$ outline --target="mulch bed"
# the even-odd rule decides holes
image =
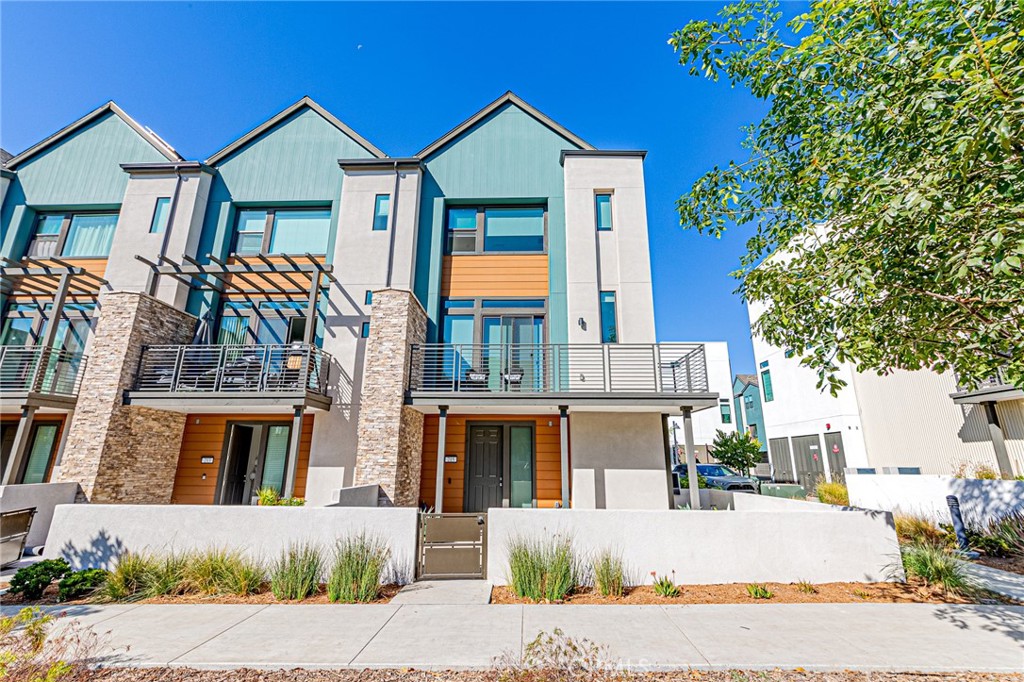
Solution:
[[[150,668],[146,669],[107,669],[97,672],[95,682],[395,682],[499,682],[503,680],[524,680],[524,677],[510,677],[501,671],[449,671],[435,672],[408,670],[350,670],[340,671],[316,670],[260,671],[244,669],[233,671],[209,671],[180,668]],[[752,672],[734,671],[685,671],[662,673],[624,675],[616,679],[657,682],[1024,682],[1024,674],[988,674],[984,673],[926,674],[845,671],[824,673],[773,670]],[[529,678],[530,682],[547,682],[561,678],[552,675],[537,674]]]
[[[269,590],[261,593],[246,596],[228,595],[199,595],[193,594],[155,597],[132,602],[136,604],[273,604],[331,604],[322,585],[321,592],[314,596],[303,600],[278,601]],[[88,597],[59,603],[57,584],[49,585],[40,601],[25,601],[21,595],[4,594],[3,599],[4,605],[45,606],[54,605],[69,606],[96,603]],[[398,585],[386,585],[381,588],[379,597],[371,603],[376,604],[388,603],[402,587]]]
[[[591,588],[582,588],[568,597],[564,603],[579,604],[686,604],[801,603],[943,603],[965,604],[978,603],[975,599],[944,594],[940,588],[926,585],[918,579],[912,579],[906,583],[827,583],[814,585],[815,592],[807,593],[800,590],[796,584],[764,583],[774,596],[770,599],[754,599],[747,592],[745,584],[679,585],[682,593],[679,597],[661,597],[656,594],[651,586],[628,587],[624,597],[604,597]],[[490,602],[498,604],[524,604],[532,601],[515,596],[508,587],[493,587]]]
[[[983,556],[976,560],[978,563],[993,568],[1013,573],[1024,574],[1024,556],[1018,557],[1003,557],[1005,558]]]

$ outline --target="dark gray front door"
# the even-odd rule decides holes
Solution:
[[[845,481],[844,470],[846,466],[845,452],[841,432],[830,432],[824,434],[824,444],[831,474],[832,480],[837,482],[841,482]]]
[[[824,466],[819,437],[814,435],[792,437],[792,445],[796,469],[797,482],[801,485],[810,493],[815,490],[819,478],[824,477]]]
[[[769,440],[769,452],[772,469],[772,477],[775,482],[788,483],[792,483],[796,481],[793,471],[789,442],[789,438],[775,438]]]
[[[503,442],[501,426],[470,425],[469,448],[467,461],[466,492],[464,509],[465,513],[484,512],[491,507],[502,507],[503,466],[502,457]]]

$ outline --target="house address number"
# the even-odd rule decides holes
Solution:
[[[444,458],[444,463],[456,463],[457,461],[457,456],[455,455],[445,455]]]

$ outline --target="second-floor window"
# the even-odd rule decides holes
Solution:
[[[618,343],[617,324],[616,297],[615,292],[605,291],[600,293],[600,315],[602,343]]]
[[[331,211],[327,208],[319,209],[276,208],[272,209],[242,209],[238,211],[234,252],[239,255],[274,254],[300,255],[307,253],[314,255],[326,255],[330,233]]]
[[[612,219],[612,193],[604,192],[595,194],[595,210],[596,226],[598,231],[611,231],[613,222]]]
[[[448,208],[446,219],[446,249],[448,253],[544,253],[546,249],[546,212],[543,206],[510,206],[466,207],[458,206]]]
[[[771,375],[769,369],[764,369],[761,373],[761,384],[763,389],[765,402],[772,402],[774,399],[773,389]]]
[[[34,258],[62,257],[69,258],[105,257],[109,255],[118,219],[118,212],[100,213],[66,213],[40,213],[37,218],[35,232],[29,246],[27,256]]]
[[[732,423],[732,418],[731,407],[727,400],[720,400],[720,406],[721,420],[723,424],[728,424]]]

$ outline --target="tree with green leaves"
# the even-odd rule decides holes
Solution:
[[[852,362],[858,371],[926,368],[957,371],[962,383],[978,382],[1002,370],[1004,381],[1024,387],[1024,3],[1012,0],[817,0],[806,13],[785,21],[776,0],[740,1],[725,6],[715,21],[691,21],[669,39],[691,74],[745,88],[769,106],[766,117],[746,129],[745,147],[750,157],[708,170],[677,203],[682,226],[718,237],[731,225],[751,225],[754,231],[737,272],[740,294],[766,308],[752,330],[774,346],[795,349],[834,395],[844,384],[836,375],[840,363]]]
[[[724,465],[748,475],[750,470],[761,461],[761,443],[748,432],[734,432],[726,433],[721,430],[717,430],[713,442],[708,449],[711,456]]]

